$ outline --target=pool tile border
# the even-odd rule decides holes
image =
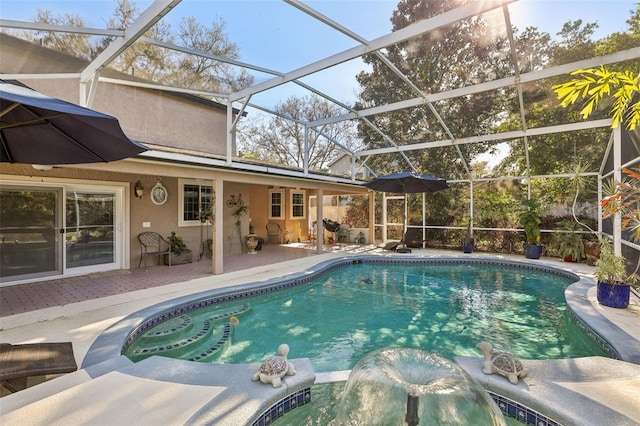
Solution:
[[[251,423],[251,426],[266,426],[270,424],[280,417],[294,409],[311,402],[311,388],[309,387],[293,393],[278,401],[258,416],[258,418]]]
[[[572,321],[574,321],[578,327],[602,349],[606,353],[608,357],[615,359],[620,360],[622,359],[620,355],[607,340],[587,325],[573,310],[574,309],[569,308],[568,311]]]
[[[488,390],[487,392],[491,397],[504,415],[515,419],[524,424],[539,426],[561,426],[561,424],[530,408],[524,405],[498,394]]]

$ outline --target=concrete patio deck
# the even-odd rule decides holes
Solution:
[[[339,246],[319,256],[311,249],[269,246],[257,255],[238,255],[237,259],[225,258],[225,275],[208,274],[207,259],[188,265],[152,267],[148,272],[135,270],[66,279],[2,288],[1,341],[17,343],[73,341],[75,358],[80,366],[93,341],[108,327],[133,312],[153,304],[195,292],[273,278],[304,270],[324,260],[353,253],[399,256],[370,246]],[[236,397],[246,394],[247,386],[258,385],[249,381],[213,379],[209,366],[194,366],[200,373],[193,375],[177,374],[192,368],[173,364],[173,372],[161,361],[151,359],[146,375],[138,371],[144,367],[119,358],[110,365],[75,372],[0,399],[0,422],[4,425],[23,424],[114,424],[114,419],[135,419],[136,424],[158,424],[158,418],[174,425],[207,423],[200,410],[207,406],[219,407],[215,424],[241,424],[257,413]],[[576,424],[597,424],[603,418],[610,418],[614,424],[640,424],[640,365],[607,359],[612,366],[605,370],[597,360],[581,362],[579,374],[562,374],[544,361],[534,361],[537,372],[523,391],[535,400],[553,396],[553,403],[562,406],[564,397],[570,396],[573,411],[580,412],[585,422]],[[640,301],[635,297],[627,310],[610,309],[596,304],[594,291],[580,296],[589,301],[595,313],[611,327],[622,329],[637,343],[640,339]],[[582,276],[589,276],[594,269],[584,264],[570,264],[544,259],[545,263],[572,270]],[[300,360],[300,376],[289,384],[295,387],[314,380],[315,374],[305,369],[304,360]],[[459,253],[428,249],[414,251],[413,256],[451,256]],[[265,399],[271,400],[279,396],[269,386],[259,387]],[[510,258],[510,256],[475,253],[470,256]],[[604,373],[618,370],[615,377]],[[466,360],[467,365],[475,366],[473,360]],[[57,288],[43,293],[45,287]]]

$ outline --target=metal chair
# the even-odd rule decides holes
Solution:
[[[309,243],[312,245],[314,245],[317,239],[317,230],[316,225],[317,227],[317,221],[314,221],[310,227],[309,228],[309,235],[308,233],[309,239]]]
[[[171,244],[159,234],[155,232],[143,232],[138,235],[138,240],[140,244],[141,255],[138,267],[139,268],[141,263],[144,261],[145,272],[147,269],[147,262],[146,260],[147,256],[158,256],[158,263],[160,266],[162,255],[168,255],[168,259],[169,267],[171,267]]]
[[[283,243],[283,239],[282,230],[279,224],[274,222],[270,222],[266,225],[267,235],[267,243],[271,241],[271,239],[276,239],[276,241],[279,241],[279,245]]]

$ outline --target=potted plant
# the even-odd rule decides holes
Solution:
[[[242,216],[248,213],[249,207],[243,204],[237,207],[232,214],[236,219],[235,223],[236,231],[241,248],[241,251],[245,252],[244,251],[243,239],[242,235],[241,224],[241,220]]]
[[[192,262],[192,252],[187,246],[184,240],[181,236],[177,236],[175,232],[171,232],[171,234],[168,239],[171,246],[171,251],[170,255],[165,255],[165,264],[169,264],[168,256],[171,256],[171,265],[190,263]]]
[[[585,177],[590,170],[590,164],[576,163],[572,168],[570,177],[568,178],[569,188],[573,189],[573,201],[571,210],[573,221],[565,220],[561,222],[562,229],[571,231],[582,230],[587,230],[591,233],[578,236],[579,235],[562,233],[561,235],[563,239],[556,241],[556,246],[560,252],[560,256],[564,258],[570,256],[575,260],[577,256],[585,257],[588,264],[593,266],[599,255],[600,249],[598,238],[594,238],[598,234],[588,224],[580,220],[576,212],[580,193],[588,186],[588,181]],[[556,233],[554,237],[558,238]],[[564,240],[566,235],[567,240]]]
[[[209,223],[213,223],[213,219],[212,210],[208,209],[203,209],[198,216],[198,217],[202,223],[204,223],[208,221]]]
[[[596,262],[596,270],[594,274],[597,280],[597,299],[600,304],[615,308],[626,308],[629,304],[631,284],[637,281],[638,277],[635,273],[628,275],[626,268],[626,259],[621,255],[615,255],[611,242],[607,239],[602,239],[600,244],[601,248],[600,257]]]
[[[524,249],[525,257],[532,259],[539,259],[541,255],[543,246],[540,243],[540,231],[541,215],[540,211],[541,207],[540,203],[534,198],[530,198],[521,201],[522,209],[520,215],[520,223],[524,229],[526,241],[524,245]]]
[[[585,255],[585,251],[582,236],[577,232],[578,224],[571,220],[564,220],[559,223],[559,229],[568,232],[554,233],[552,237],[553,245],[557,250],[559,257],[568,262],[579,262]]]
[[[462,238],[462,247],[463,253],[471,253],[473,252],[474,244],[474,240],[471,227],[471,220],[470,218],[468,223],[465,237]]]

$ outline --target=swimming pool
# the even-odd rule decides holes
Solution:
[[[129,336],[123,350],[130,359],[137,361],[153,355],[159,355],[204,362],[227,363],[257,363],[274,354],[279,343],[287,343],[291,348],[290,357],[309,359],[317,372],[351,369],[365,353],[377,348],[393,346],[413,347],[434,352],[448,359],[461,355],[481,356],[476,344],[483,340],[490,340],[495,346],[526,359],[570,358],[597,355],[607,356],[605,352],[569,318],[564,297],[564,289],[579,278],[573,274],[549,268],[535,267],[526,262],[478,261],[469,259],[427,260],[370,259],[362,258],[329,265],[322,272],[279,284],[271,283],[231,291],[223,296],[195,297],[188,303],[180,303],[141,324]]]

